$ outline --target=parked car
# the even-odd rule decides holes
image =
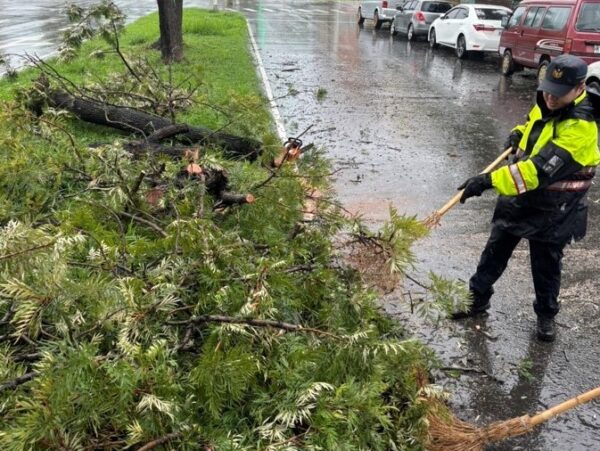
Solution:
[[[600,94],[600,61],[592,63],[588,67],[588,73],[586,81],[587,86],[592,88]]]
[[[366,19],[373,20],[375,30],[376,29],[380,29],[384,23],[391,23],[397,11],[396,8],[401,6],[407,0],[380,0],[376,1],[370,0],[365,0],[361,2],[360,1],[357,13],[357,21],[359,26],[363,25]]]
[[[408,40],[410,41],[418,37],[427,37],[430,25],[437,18],[452,8],[452,4],[446,1],[420,0],[410,0],[399,7],[390,26],[390,32],[393,36],[399,33],[406,35]]]
[[[499,52],[502,57],[501,72],[506,76],[525,67],[538,69],[538,81],[544,77],[549,62],[555,57],[563,53],[570,53],[584,59],[588,64],[600,60],[600,0],[523,0],[508,19],[503,24],[504,28],[500,39]]]
[[[431,24],[428,37],[430,47],[434,48],[438,45],[448,46],[455,49],[457,57],[461,59],[467,58],[470,52],[497,52],[502,29],[501,24],[502,18],[509,16],[512,11],[508,8],[496,5],[478,4],[460,4],[438,18]]]

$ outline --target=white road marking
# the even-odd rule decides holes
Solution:
[[[251,45],[258,70],[262,80],[266,96],[269,102],[270,109],[277,128],[277,133],[281,141],[284,142],[287,140],[287,136],[283,122],[276,103],[275,102],[268,78],[261,59],[256,41],[255,40],[251,27],[250,22],[246,19]]]

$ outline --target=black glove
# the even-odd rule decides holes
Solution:
[[[511,148],[511,154],[515,154],[519,148],[519,144],[523,135],[521,134],[523,133],[515,129],[508,137],[504,144],[504,149]]]
[[[460,199],[460,202],[463,203],[469,198],[475,196],[479,196],[486,190],[492,187],[491,175],[488,173],[484,174],[481,174],[470,178],[458,187],[458,191],[459,190],[465,189]]]

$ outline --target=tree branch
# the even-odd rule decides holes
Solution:
[[[23,250],[0,256],[0,261],[6,260],[14,257],[38,250],[53,246],[56,242],[56,240],[51,241],[51,242]]]
[[[6,382],[0,385],[0,393],[4,391],[9,389],[13,389],[27,382],[37,376],[39,372],[32,371],[21,376],[11,381]]]
[[[283,330],[290,332],[306,332],[337,339],[341,338],[340,336],[318,329],[306,327],[300,325],[273,320],[265,320],[245,318],[238,318],[220,315],[200,315],[184,321],[171,321],[166,323],[170,325],[185,325],[191,323],[213,322],[218,323],[245,324],[256,327],[273,328]]]
[[[167,237],[168,235],[161,227],[154,223],[150,221],[135,215],[124,212],[120,212],[119,214],[123,216],[127,217],[133,220],[142,224],[146,225],[154,230],[158,233],[163,237]]]
[[[138,449],[140,450],[137,451],[147,451],[167,442],[181,437],[182,433],[178,432],[174,432],[166,435],[150,442]]]

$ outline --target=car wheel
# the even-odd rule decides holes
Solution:
[[[435,29],[432,28],[429,34],[429,40],[428,38],[429,43],[429,47],[432,49],[436,48],[438,44],[437,45],[436,38],[436,34]]]
[[[540,63],[538,67],[537,76],[538,86],[545,77],[549,63],[549,60],[545,59],[540,62]]]
[[[359,25],[363,25],[365,20],[366,19],[362,16],[362,12],[361,8],[358,8],[357,19],[358,26]]]
[[[377,9],[374,13],[374,28],[376,29],[380,29],[382,25],[382,21],[379,18],[378,12]]]
[[[467,48],[466,41],[465,37],[463,35],[459,35],[457,42],[455,52],[456,50],[456,56],[460,59],[466,59],[468,55],[468,51],[465,49]]]
[[[395,22],[393,19],[390,25],[390,33],[392,36],[396,36],[397,35],[397,31],[395,27]]]
[[[409,41],[413,41],[415,37],[414,34],[413,24],[409,24],[407,31],[407,40]]]
[[[513,74],[515,70],[514,63],[514,62],[511,51],[507,49],[504,53],[501,64],[501,71],[502,75],[507,76],[509,76]]]

